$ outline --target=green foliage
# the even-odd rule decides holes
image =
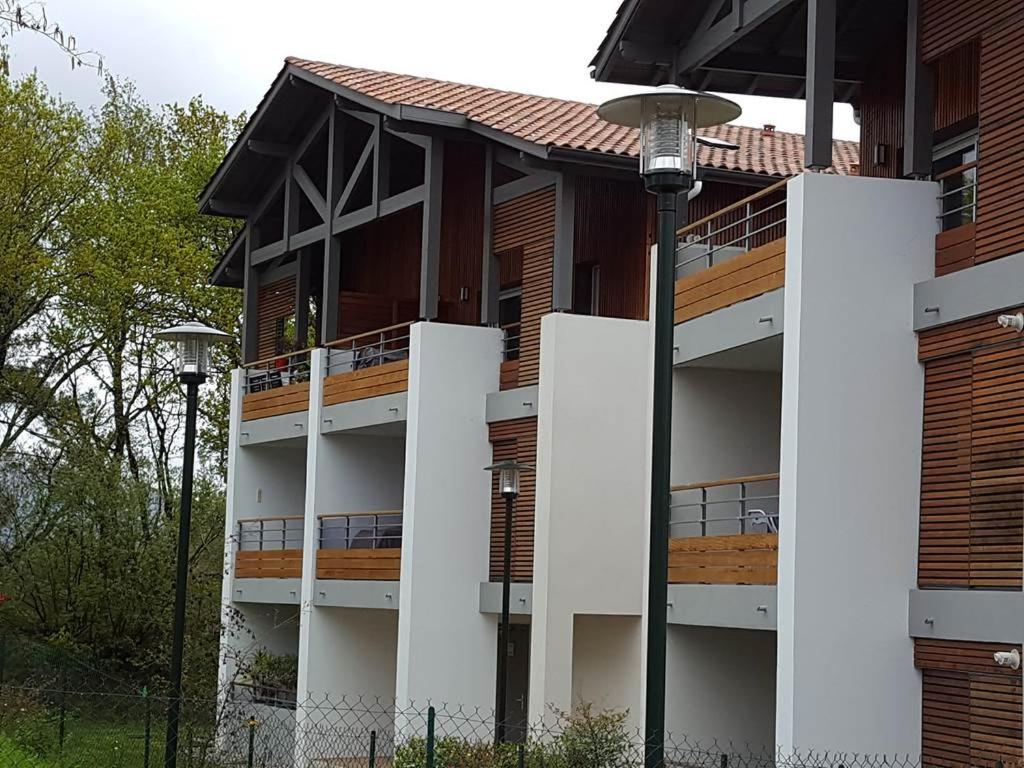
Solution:
[[[595,711],[590,704],[582,704],[570,713],[558,712],[559,726],[550,732],[532,733],[522,748],[524,768],[622,768],[636,762],[636,756],[626,723],[628,712]],[[494,744],[491,740],[465,739],[456,736],[441,736],[434,741],[434,768],[518,768],[520,745],[514,743]],[[425,739],[416,736],[395,749],[394,768],[426,768],[427,746]]]
[[[246,672],[253,685],[269,689],[286,690],[296,690],[298,674],[298,658],[291,655],[277,655],[263,649],[257,652]]]
[[[143,101],[130,83],[108,83],[105,105],[91,116],[53,96],[35,76],[15,81],[0,75],[0,595],[0,627],[44,641],[63,636],[65,645],[128,673],[128,683],[157,687],[167,667],[173,589],[184,398],[155,330],[195,318],[237,334],[240,310],[238,293],[210,287],[205,279],[234,234],[231,221],[198,215],[195,200],[242,124],[197,100],[157,109]],[[190,692],[208,694],[215,681],[220,627],[220,585],[223,568],[223,482],[227,440],[227,376],[214,376],[201,401],[200,459],[193,506],[186,677]],[[217,368],[228,369],[237,359],[237,347],[218,350]]]

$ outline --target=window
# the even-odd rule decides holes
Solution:
[[[522,300],[522,290],[521,285],[503,290],[499,293],[498,312],[498,325],[505,333],[505,360],[517,360],[519,355]]]
[[[600,264],[589,262],[576,265],[574,272],[573,291],[573,310],[574,314],[597,316],[600,312]]]
[[[936,146],[933,155],[933,179],[940,183],[940,203],[942,230],[945,231],[974,222],[976,213],[977,167],[978,148],[977,133],[968,134]]]

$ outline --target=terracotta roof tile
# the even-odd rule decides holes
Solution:
[[[636,157],[640,148],[636,130],[612,125],[597,117],[595,105],[418,77],[357,68],[289,57],[287,63],[387,104],[415,106],[460,113],[469,120],[542,146]],[[734,125],[728,125],[704,130],[701,134],[737,143],[741,149],[732,151],[701,147],[697,159],[703,167],[780,176],[794,175],[803,172],[803,135],[783,132],[765,133],[760,129]],[[833,142],[834,173],[849,174],[859,155],[858,142],[837,140]]]

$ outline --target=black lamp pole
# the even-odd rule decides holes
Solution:
[[[184,372],[178,376],[186,388],[186,417],[177,557],[177,571],[175,589],[175,601],[170,680],[171,687],[167,718],[167,726],[165,746],[165,768],[176,768],[177,762],[179,725],[181,709],[183,660],[185,629],[187,586],[189,565],[190,531],[193,488],[197,412],[199,387],[207,378],[206,373]]]
[[[658,230],[654,313],[653,410],[650,513],[650,542],[648,593],[648,618],[645,727],[645,768],[661,768],[664,764],[668,562],[670,528],[671,441],[675,263],[677,227],[687,220],[686,203],[682,207],[681,221],[677,223],[677,202],[681,193],[691,189],[692,176],[675,171],[658,171],[644,176],[646,188],[657,196]]]
[[[500,744],[505,741],[507,722],[508,659],[510,642],[510,607],[511,547],[513,508],[517,494],[513,492],[503,492],[505,503],[503,577],[502,584],[502,605],[499,631],[500,639],[498,646],[496,692],[495,743]]]

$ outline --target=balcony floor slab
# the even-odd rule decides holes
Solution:
[[[777,625],[777,587],[773,585],[710,585],[670,584],[668,588],[668,623],[672,624],[776,631]]]

